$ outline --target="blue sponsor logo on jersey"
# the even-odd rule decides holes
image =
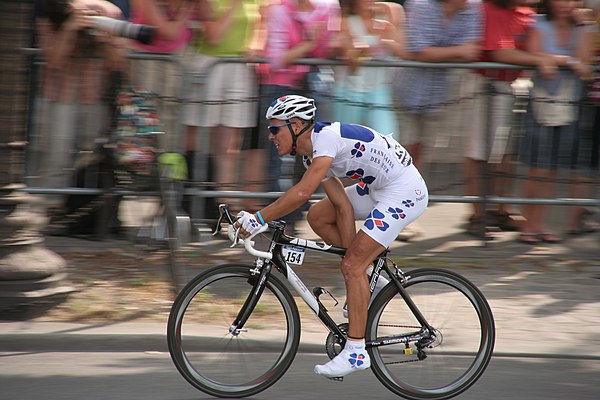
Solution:
[[[382,212],[375,208],[368,216],[365,222],[365,227],[370,230],[377,228],[381,231],[385,231],[389,228],[389,224],[384,220],[385,216]]]
[[[369,194],[369,189],[368,185],[372,184],[375,180],[375,177],[371,176],[364,176],[364,169],[360,168],[356,170],[347,171],[346,176],[354,180],[359,180],[356,187],[357,189],[357,193],[362,196]]]
[[[357,140],[368,143],[374,140],[375,134],[369,129],[365,127],[360,125],[350,124],[340,124],[340,134],[342,138]]]
[[[365,147],[362,143],[358,142],[354,145],[354,149],[351,150],[351,155],[357,158],[358,158],[362,157],[364,150],[365,152]]]
[[[406,214],[405,214],[403,209],[390,207],[388,208],[388,212],[392,217],[393,218],[397,220],[406,218]]]
[[[331,125],[331,123],[329,122],[316,122],[315,125],[314,131],[315,133],[319,133],[323,128]]]
[[[356,185],[357,193],[361,196],[368,195],[370,191],[368,186],[365,182],[361,181]]]

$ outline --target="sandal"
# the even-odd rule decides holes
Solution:
[[[518,231],[520,227],[519,226],[519,221],[522,222],[523,218],[520,214],[512,214],[508,212],[504,211],[498,211],[488,210],[487,215],[490,225],[495,226],[499,228],[504,231]]]
[[[468,220],[466,227],[465,232],[466,233],[479,239],[486,240],[492,240],[495,238],[492,232],[491,233],[483,221],[483,218],[479,217],[471,216]]]
[[[535,233],[521,233],[518,237],[518,241],[522,243],[527,244],[533,245],[540,244],[542,241],[539,234]]]

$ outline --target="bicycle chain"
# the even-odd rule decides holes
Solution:
[[[414,329],[421,328],[421,326],[409,326],[405,325],[387,324],[378,324],[378,326],[387,327],[412,328]]]
[[[411,328],[413,329],[420,328],[420,326],[396,325],[398,324],[378,324],[378,326],[386,327],[407,328]],[[423,361],[415,357],[415,359],[401,361],[389,362],[384,363],[384,365],[392,365],[405,363],[409,363]]]
[[[409,363],[422,361],[417,358],[416,359],[401,361],[391,362],[387,362],[383,364],[385,365],[393,365],[405,363]]]

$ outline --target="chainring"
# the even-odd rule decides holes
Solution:
[[[342,343],[344,338],[340,338],[332,332],[327,335],[325,346],[328,357],[332,359],[340,353],[343,348]],[[338,328],[347,336],[349,325],[348,323],[338,324]]]

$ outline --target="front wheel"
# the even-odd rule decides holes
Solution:
[[[170,313],[167,330],[168,345],[172,359],[182,376],[195,387],[211,395],[221,397],[243,397],[250,396],[265,390],[281,378],[293,361],[298,348],[300,337],[300,318],[296,303],[285,285],[273,275],[269,276],[259,300],[242,329],[230,333],[230,328],[245,301],[253,291],[258,275],[252,274],[250,266],[234,265],[223,265],[202,273],[188,283],[175,300]]]
[[[437,269],[421,269],[406,273],[407,280],[402,285],[434,331],[431,338],[424,340],[409,339],[408,347],[403,343],[373,347],[369,349],[374,374],[386,387],[399,396],[412,400],[433,399],[448,399],[461,393],[471,386],[483,373],[491,359],[495,338],[495,328],[492,312],[482,293],[470,282],[456,273]],[[370,308],[366,333],[366,341],[393,339],[421,332],[421,327],[401,296],[393,281],[381,290]]]

